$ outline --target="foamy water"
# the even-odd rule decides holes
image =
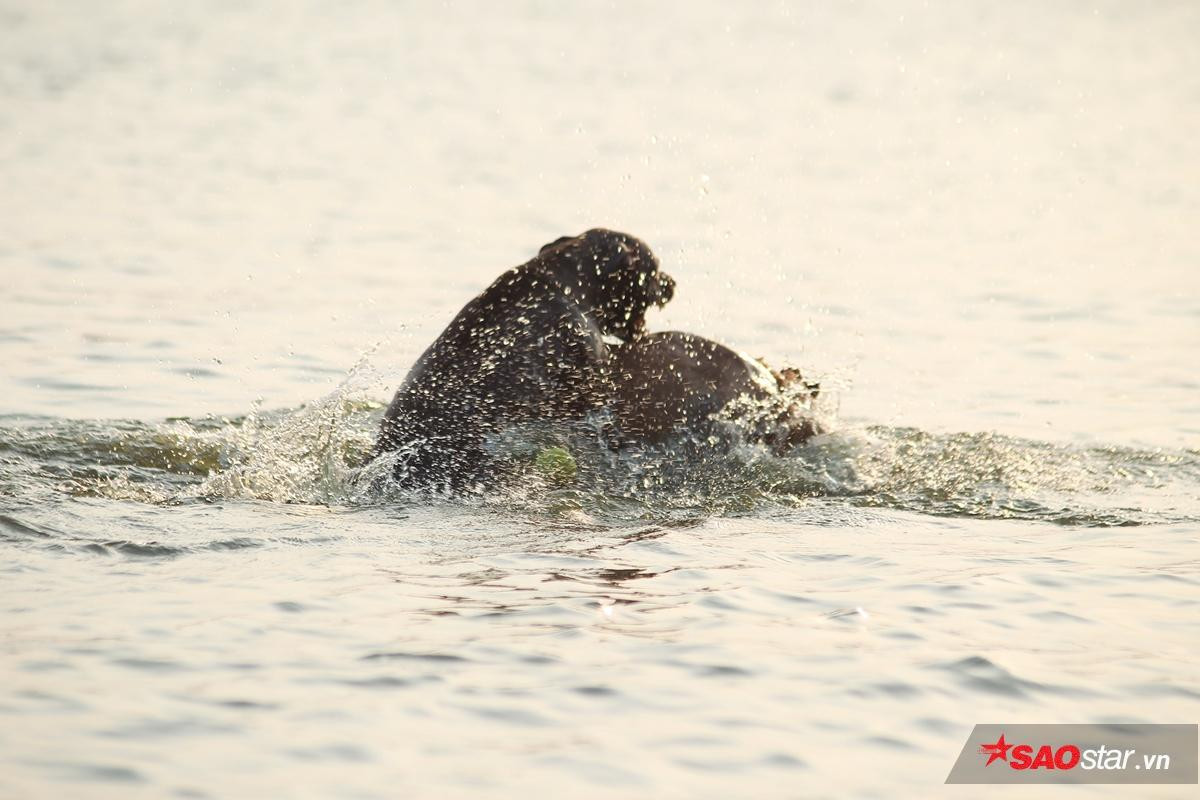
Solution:
[[[1200,12],[1192,5],[992,8],[983,4],[786,7],[507,4],[445,8],[239,4],[172,8],[122,3],[0,6],[0,387],[0,766],[0,797],[523,797],[927,796],[937,791],[975,722],[1195,722],[1199,716],[1200,407],[1194,357],[1199,345]],[[385,403],[415,357],[474,293],[548,241],[598,224],[630,231],[649,242],[680,288],[650,327],[696,331],[820,378],[832,432],[783,459],[750,447],[703,459],[675,449],[616,458],[587,450],[571,431],[525,432],[573,445],[581,470],[572,486],[553,486],[535,474],[468,500],[416,500],[365,479],[360,469]],[[1127,796],[1095,785],[1044,794]],[[1190,796],[1195,787],[1148,787],[1143,796]]]

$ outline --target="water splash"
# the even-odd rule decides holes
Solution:
[[[1200,455],[1197,451],[1060,445],[988,433],[935,434],[911,428],[847,425],[780,456],[759,445],[690,440],[616,453],[601,446],[596,419],[588,425],[527,425],[507,431],[489,444],[511,467],[509,479],[462,501],[591,524],[644,522],[677,524],[714,515],[769,513],[768,509],[811,507],[818,503],[974,518],[1037,520],[1067,525],[1106,526],[1200,520]],[[383,405],[370,396],[377,383],[367,369],[355,369],[339,388],[315,402],[293,410],[254,411],[244,416],[169,420],[158,423],[11,417],[0,419],[0,488],[9,506],[34,504],[65,495],[165,504],[239,500],[332,506],[403,505],[429,500],[407,495],[388,482],[397,453],[363,466],[374,442]],[[554,486],[533,468],[537,452],[548,445],[567,448],[579,465],[573,486]]]
[[[225,443],[228,463],[224,468],[212,471],[197,488],[200,497],[254,499],[278,502],[334,504],[352,502],[357,490],[355,480],[359,466],[373,445],[382,404],[338,390],[314,403],[292,411],[265,413],[257,410],[230,431]]]

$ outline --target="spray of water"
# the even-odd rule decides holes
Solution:
[[[529,424],[507,430],[491,438],[488,447],[506,469],[500,480],[464,498],[414,496],[399,489],[390,478],[403,451],[368,461],[384,405],[376,399],[383,380],[365,356],[333,392],[300,408],[276,411],[253,410],[244,416],[169,420],[159,423],[12,418],[0,421],[0,489],[13,503],[38,503],[63,494],[164,504],[240,500],[340,506],[456,502],[592,520],[667,522],[711,515],[755,513],[756,509],[838,504],[961,517],[1027,519],[1078,525],[1127,525],[1200,519],[1200,452],[1058,445],[986,433],[935,434],[910,428],[856,425],[835,420],[834,401],[826,395],[814,411],[831,431],[785,453],[774,452],[742,434],[763,421],[743,409],[714,436],[614,452],[602,444],[602,417],[571,425]],[[548,450],[570,455],[569,479],[545,466]]]

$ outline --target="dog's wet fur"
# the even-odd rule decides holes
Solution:
[[[719,343],[694,334],[670,331],[651,333],[613,348],[609,380],[611,391],[607,405],[612,414],[617,436],[626,443],[662,442],[682,431],[707,436],[716,420],[742,421],[741,430],[780,453],[808,440],[819,431],[806,405],[816,396],[820,388],[804,381],[797,370],[773,371],[759,360],[750,358]]]
[[[543,247],[533,259],[505,273],[465,306],[413,366],[385,413],[375,454],[401,450],[394,477],[403,487],[459,490],[486,482],[494,470],[484,446],[487,437],[515,424],[541,420],[579,421],[596,411],[608,411],[613,422],[604,436],[613,448],[660,441],[681,433],[702,433],[734,400],[777,401],[777,426],[760,438],[777,449],[804,441],[817,429],[783,393],[787,378],[715,342],[680,332],[646,333],[645,316],[650,307],[664,305],[673,298],[675,284],[646,244],[629,234],[595,228],[578,236],[563,237]]]

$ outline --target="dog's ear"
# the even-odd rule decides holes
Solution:
[[[538,254],[542,256],[546,251],[554,249],[565,243],[577,238],[573,236],[563,236],[556,239],[556,240],[541,247]]]

